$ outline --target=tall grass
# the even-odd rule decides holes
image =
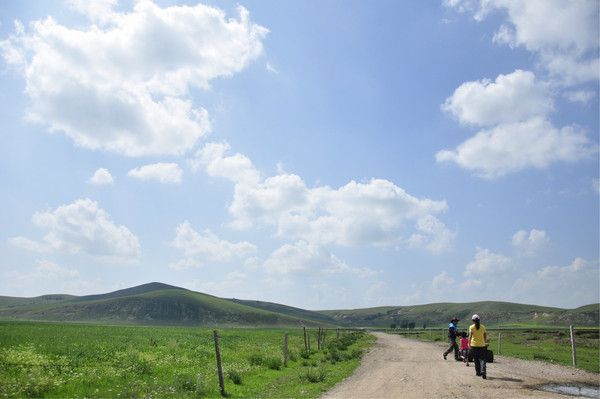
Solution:
[[[200,328],[180,327],[113,326],[26,322],[0,322],[0,397],[65,397],[114,398],[133,397],[190,398],[220,397],[212,330]],[[231,397],[286,397],[313,398],[351,374],[358,364],[361,352],[374,340],[368,334],[359,334],[351,340],[344,339],[343,357],[332,364],[325,349],[320,352],[313,351],[304,359],[297,355],[305,351],[302,330],[286,330],[289,334],[289,350],[294,356],[288,356],[288,367],[283,367],[282,347],[284,331],[272,329],[219,329],[221,354],[226,382],[226,392]]]

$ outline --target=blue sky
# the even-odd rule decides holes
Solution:
[[[442,301],[502,300],[572,308],[599,301],[599,235],[598,82],[599,76],[598,3],[594,1],[521,1],[517,0],[417,2],[249,2],[94,1],[69,0],[33,2],[7,1],[0,7],[0,203],[0,295],[30,296],[60,292],[76,294],[100,293],[156,280],[220,296],[264,300],[315,309],[417,304]]]

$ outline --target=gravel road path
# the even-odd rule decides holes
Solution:
[[[373,333],[377,338],[377,342],[365,357],[356,372],[324,395],[322,399],[375,398],[474,398],[498,399],[517,398],[572,398],[572,396],[558,394],[537,390],[536,386],[547,383],[582,383],[598,386],[600,382],[599,375],[572,368],[533,361],[528,361],[495,355],[495,362],[487,365],[487,380],[475,376],[474,366],[466,367],[463,363],[454,361],[451,355],[444,361],[442,355],[444,348],[440,344],[417,341],[399,336],[382,333]]]

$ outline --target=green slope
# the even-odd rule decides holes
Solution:
[[[220,298],[165,284],[154,282],[105,294],[83,296],[59,295],[48,295],[32,298],[0,297],[0,318],[7,319],[116,323],[165,325],[232,326],[308,326],[389,327],[392,323],[400,327],[403,323],[414,322],[416,326],[443,327],[454,315],[462,320],[463,325],[468,323],[472,314],[480,314],[486,325],[516,324],[530,324],[597,326],[599,322],[600,305],[593,304],[574,309],[564,309],[504,302],[444,303],[410,306],[388,306],[362,309],[311,311],[269,302]]]
[[[300,319],[312,320],[324,324],[334,324],[333,319],[329,316],[318,312],[310,311],[285,305],[275,303],[259,301],[249,300],[232,299],[233,302],[241,304],[255,308],[282,314]]]
[[[303,315],[285,314],[249,306],[229,300],[159,283],[152,283],[106,294],[77,297],[71,297],[58,301],[42,301],[36,298],[0,298],[0,318],[36,320],[101,322],[143,324],[194,325],[210,326],[217,325],[244,326],[294,326],[323,324],[324,320],[332,320],[320,314],[306,311]]]
[[[556,325],[598,325],[600,309],[598,304],[587,305],[576,309],[564,309],[506,302],[485,301],[469,303],[441,303],[411,306],[389,307],[383,307],[347,310],[326,310],[318,312],[334,319],[340,325],[355,326],[389,327],[392,323],[399,326],[404,322],[415,322],[417,327],[428,326],[443,326],[453,317],[458,317],[464,323],[470,323],[470,319],[473,314],[479,314],[488,325],[498,325],[510,323],[528,323]]]

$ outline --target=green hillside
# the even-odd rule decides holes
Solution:
[[[445,325],[454,315],[467,324],[472,314],[480,314],[486,325],[518,324],[598,326],[600,305],[594,304],[574,309],[566,309],[502,302],[444,303],[410,306],[389,306],[348,310],[311,311],[275,303],[258,301],[221,298],[161,283],[156,282],[103,294],[83,296],[61,295],[46,295],[33,298],[0,297],[0,319],[34,320],[128,324],[211,326],[303,326],[388,327],[393,324],[399,327],[412,321],[417,326],[440,327]]]
[[[151,283],[106,294],[77,297],[68,295],[59,300],[49,301],[43,297],[25,298],[0,297],[0,318],[9,319],[63,321],[123,323],[140,324],[194,325],[211,326],[215,325],[238,326],[294,326],[323,324],[332,320],[318,313],[305,311],[300,315],[280,313],[245,305],[241,303],[159,283]]]
[[[505,302],[486,301],[470,303],[440,303],[410,306],[390,307],[382,307],[348,310],[326,310],[318,312],[334,319],[337,324],[348,326],[388,327],[392,324],[399,326],[406,322],[414,322],[417,327],[428,326],[443,326],[453,317],[457,317],[465,323],[469,323],[472,314],[479,314],[487,325],[498,325],[512,323],[519,323],[557,325],[598,325],[599,321],[600,305],[596,304],[587,305],[576,309],[565,309]]]

